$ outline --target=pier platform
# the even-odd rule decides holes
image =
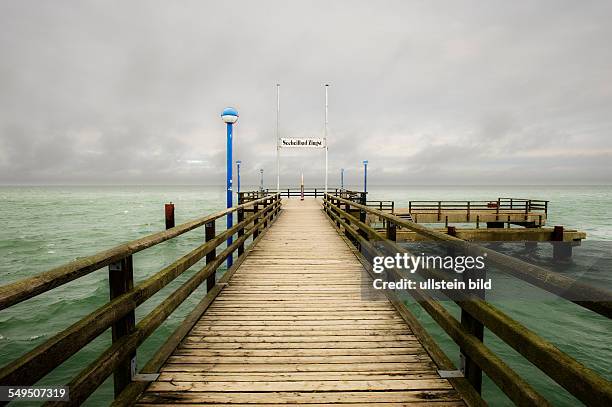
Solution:
[[[184,404],[315,405],[363,405],[375,402],[382,406],[400,406],[424,404],[431,406],[460,406],[465,405],[447,379],[441,378],[434,363],[408,325],[389,301],[362,298],[364,287],[371,287],[363,267],[351,249],[326,217],[319,200],[283,200],[283,212],[241,265],[208,309],[161,368],[159,378],[148,386],[138,401],[138,405]]]

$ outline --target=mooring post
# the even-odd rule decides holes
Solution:
[[[111,300],[133,289],[133,261],[131,255],[119,261],[109,265],[109,276],[110,298]],[[131,381],[136,372],[136,352],[133,352],[129,357],[121,363],[114,372],[114,394],[116,398]],[[135,327],[135,312],[132,310],[115,322],[112,326],[112,342],[114,343],[123,337],[133,332]]]
[[[215,238],[216,232],[215,221],[213,220],[205,224],[205,241],[208,242]],[[216,282],[216,270],[207,279],[207,292],[210,292],[213,288]],[[216,247],[206,254],[206,264],[210,264],[215,260],[216,256]]]
[[[553,245],[553,261],[568,261],[572,256],[572,243],[563,241],[564,230],[564,226],[554,226],[551,240]]]
[[[166,230],[170,229],[174,227],[175,227],[174,204],[171,202],[165,204],[165,226]]]

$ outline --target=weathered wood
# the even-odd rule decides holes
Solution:
[[[241,208],[246,208],[254,205],[266,198],[262,198],[256,201],[249,202],[240,206],[228,209],[188,222],[168,230],[156,233],[74,261],[29,278],[24,279],[0,287],[0,310],[28,299],[62,285],[116,262],[128,256],[188,232],[216,219],[220,218]]]
[[[214,220],[205,224],[205,241],[209,242],[215,238],[216,232],[216,225]],[[208,277],[207,282],[207,292],[211,291],[215,285],[216,281],[216,273],[213,273]],[[210,263],[214,262],[216,255],[216,247],[209,251],[206,255],[206,264],[210,264]]]
[[[117,263],[109,265],[109,276],[110,298],[111,300],[133,289],[133,261],[132,256],[129,256]],[[120,364],[114,371],[114,391],[115,397],[119,395],[124,388],[131,382],[133,373],[134,373],[132,368],[135,364],[136,352],[132,352],[127,359]],[[112,342],[116,343],[123,337],[132,333],[135,327],[135,312],[133,309],[112,325]]]
[[[161,368],[162,375],[146,389],[139,401],[145,403],[183,400],[187,402],[260,403],[290,401],[293,394],[315,394],[314,398],[303,398],[299,402],[330,402],[335,396],[340,403],[360,402],[358,393],[376,394],[377,402],[407,402],[428,400],[461,402],[448,380],[440,378],[431,359],[409,327],[388,301],[372,301],[363,295],[371,288],[369,277],[351,250],[342,240],[327,221],[317,201],[296,201],[287,203],[275,224],[245,260],[213,303]],[[443,389],[439,399],[434,389]]]

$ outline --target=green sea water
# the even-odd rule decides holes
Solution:
[[[70,261],[164,229],[163,203],[175,202],[177,224],[225,208],[225,190],[221,187],[183,186],[54,186],[50,187],[0,187],[0,212],[2,220],[0,231],[0,285],[30,276]],[[612,218],[609,214],[612,204],[612,187],[608,186],[450,186],[446,187],[369,187],[370,199],[394,199],[397,207],[407,206],[409,200],[490,200],[502,196],[551,200],[548,225],[559,224],[588,232],[588,240],[573,251],[576,265],[598,259],[597,270],[605,278],[612,263]],[[100,270],[69,284],[0,312],[0,366],[33,348],[108,301],[108,278],[106,270]],[[544,296],[542,301],[505,300],[497,305],[510,315],[586,365],[611,380],[612,342],[612,324],[606,319],[566,301]],[[203,230],[198,229],[137,254],[134,258],[136,284],[203,242]],[[572,406],[579,403],[518,354],[500,341],[488,331],[484,342],[556,405]],[[106,332],[40,382],[46,384],[65,384],[110,345],[110,333]],[[154,351],[175,328],[205,293],[204,288],[196,291],[139,349],[138,362],[141,367]],[[409,306],[453,359],[458,360],[458,349],[417,304]],[[191,275],[196,266],[138,308],[137,319],[149,312],[175,288]],[[485,377],[483,394],[492,405],[511,405],[510,401]],[[88,405],[107,405],[112,399],[112,383],[110,379],[88,399]],[[546,258],[550,248],[540,244],[537,255]],[[517,282],[518,290],[534,290],[528,284]],[[455,316],[459,315],[458,308],[445,304]]]

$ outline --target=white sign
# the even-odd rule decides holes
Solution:
[[[280,147],[287,148],[325,148],[325,140],[322,138],[280,138]]]

